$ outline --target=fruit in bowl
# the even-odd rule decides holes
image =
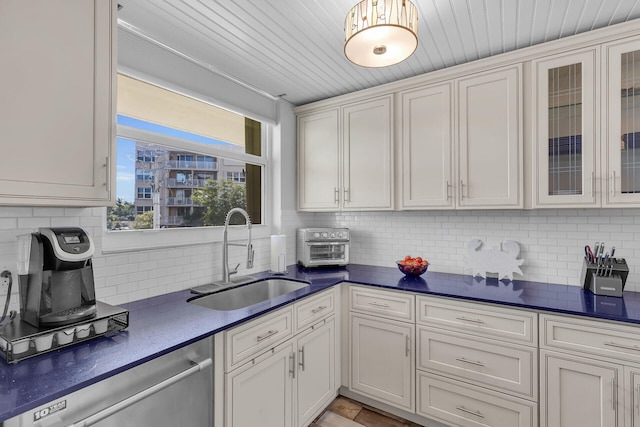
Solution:
[[[408,276],[419,276],[423,274],[428,268],[429,262],[421,257],[416,257],[414,258],[408,255],[402,260],[397,261],[398,269],[403,273]]]

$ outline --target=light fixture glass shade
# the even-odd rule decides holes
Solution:
[[[383,67],[399,63],[413,54],[417,47],[418,41],[417,34],[418,14],[415,5],[408,0],[363,0],[349,11],[345,20],[345,42],[344,51],[347,58],[355,64],[367,67]]]

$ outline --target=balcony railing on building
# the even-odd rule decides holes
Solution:
[[[197,161],[175,160],[170,160],[165,163],[168,168],[175,169],[214,170],[218,170],[218,162],[206,161]]]
[[[194,202],[192,198],[186,197],[167,197],[165,200],[165,205],[168,206],[198,206],[198,204]]]
[[[210,185],[209,180],[205,179],[196,179],[188,180],[173,178],[166,178],[165,183],[166,187],[177,187],[198,188],[208,186]]]
[[[183,225],[184,220],[184,216],[165,216],[167,217],[163,217],[163,223],[170,226],[177,225]]]

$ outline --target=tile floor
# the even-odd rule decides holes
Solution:
[[[415,427],[420,427],[419,425],[373,408],[348,398],[339,395],[316,420],[308,427]]]

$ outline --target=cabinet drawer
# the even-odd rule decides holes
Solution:
[[[602,321],[592,321],[581,319],[548,315],[540,315],[542,337],[541,348],[558,349],[578,352],[582,354],[588,353],[598,356],[609,357],[636,362],[640,362],[640,346],[639,342],[640,332],[640,326],[609,323]]]
[[[486,305],[479,308],[478,304],[421,296],[417,297],[418,323],[456,331],[471,333],[475,335],[507,340],[528,345],[536,346],[538,342],[537,324],[536,313],[522,310],[516,310]]]
[[[418,371],[418,391],[417,414],[425,417],[438,419],[457,426],[528,427],[537,427],[537,408],[535,403],[496,393],[485,389],[462,383],[435,375]]]
[[[527,399],[535,399],[537,395],[537,349],[511,344],[498,343],[480,339],[472,339],[462,334],[444,334],[425,327],[418,327],[418,356],[417,367],[454,377],[459,380],[468,381],[500,391],[515,393]]]
[[[272,347],[276,344],[293,336],[292,308],[290,306],[240,325],[225,332],[226,342],[226,367],[228,372],[236,367],[244,361],[258,354],[263,350]]]
[[[335,288],[331,288],[317,295],[310,297],[298,302],[294,305],[295,321],[295,332],[297,333],[316,322],[335,313],[335,305],[336,297]]]
[[[352,310],[375,315],[392,319],[414,322],[414,296],[411,294],[388,291],[357,287],[352,286],[350,289],[350,309]]]

